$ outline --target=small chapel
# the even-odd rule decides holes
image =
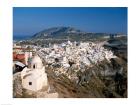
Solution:
[[[24,89],[32,90],[33,91],[37,91],[42,89],[43,87],[48,85],[47,73],[45,73],[45,65],[44,67],[41,59],[38,55],[34,55],[36,56],[33,56],[32,60],[31,58],[30,66],[24,68],[21,72],[22,85]]]

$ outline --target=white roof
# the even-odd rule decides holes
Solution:
[[[15,64],[20,66],[23,67],[26,65],[18,61],[16,61]]]
[[[40,69],[35,69],[37,70],[28,69],[27,67],[28,73],[27,72],[25,76],[24,74],[24,78],[23,76],[24,79],[28,77],[31,78],[38,78],[43,75],[44,75],[44,72],[40,71]]]
[[[35,55],[32,60],[32,63],[42,63],[42,62],[41,58],[37,55]]]

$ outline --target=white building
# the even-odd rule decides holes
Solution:
[[[69,68],[70,66],[68,63],[68,59],[65,57],[63,57],[63,61],[61,62],[64,68]]]
[[[32,52],[25,52],[25,64],[28,65],[29,58],[33,57],[32,56]]]
[[[67,44],[72,46],[71,40],[70,42],[68,39]]]
[[[34,56],[31,62],[31,68],[27,68],[27,67],[23,69],[23,71],[21,73],[22,84],[23,88],[34,91],[39,91],[37,90],[43,89],[41,88],[48,85],[47,74],[45,72],[45,67],[44,67],[40,58],[37,54],[36,56]]]

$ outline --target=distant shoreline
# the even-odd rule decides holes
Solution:
[[[29,35],[13,35],[13,40],[18,41],[22,40],[26,40],[32,37]]]

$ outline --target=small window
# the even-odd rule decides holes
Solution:
[[[29,82],[29,85],[32,85],[32,82]]]
[[[35,68],[35,63],[33,66],[34,70]]]

